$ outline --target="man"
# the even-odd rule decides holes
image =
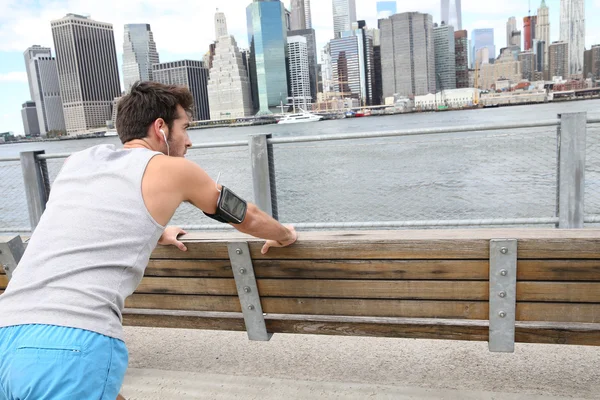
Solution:
[[[186,88],[146,82],[134,85],[118,104],[117,130],[124,147],[118,150],[112,145],[101,145],[73,154],[65,163],[54,183],[46,209],[5,292],[0,298],[0,400],[93,399],[116,399],[128,365],[128,354],[123,339],[121,315],[126,297],[132,294],[140,282],[152,251],[157,244],[177,246],[182,252],[187,250],[177,237],[184,231],[174,227],[164,228],[182,202],[189,202],[213,218],[228,222],[228,215],[221,206],[220,195],[227,190],[216,183],[197,165],[183,158],[191,143],[186,131],[193,102],[192,96]],[[266,240],[261,252],[292,244],[297,236],[292,227],[285,227],[249,202],[243,219],[232,225],[240,231]]]

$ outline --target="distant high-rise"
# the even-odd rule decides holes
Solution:
[[[537,16],[528,16],[523,18],[524,34],[524,38],[523,47],[524,51],[528,51],[532,49],[533,45],[533,42],[536,38],[535,33],[536,35]]]
[[[236,42],[233,36],[221,36],[216,45],[215,54],[212,67],[210,70],[210,79],[208,83],[208,94],[210,109],[210,119],[238,118],[252,115],[253,111],[249,78],[247,72],[243,59]]]
[[[521,63],[521,70],[523,79],[530,81],[534,81],[534,74],[536,71],[536,61],[534,52],[529,51],[519,53],[518,59]]]
[[[397,13],[397,4],[396,0],[392,0],[394,1],[377,1],[376,8],[377,6],[377,19],[381,19],[388,18],[393,15]]]
[[[215,22],[215,40],[218,41],[221,37],[228,36],[228,32],[226,18],[225,14],[223,12],[219,12],[217,8],[217,11],[214,18]]]
[[[291,30],[302,30],[306,29],[306,17],[305,0],[291,0],[291,20],[290,24],[291,26]]]
[[[440,90],[456,89],[456,64],[455,47],[454,30],[452,26],[443,24],[438,26],[437,23],[433,28],[436,80],[436,87]]]
[[[323,93],[330,93],[334,91],[333,84],[333,70],[331,54],[331,47],[329,42],[324,47],[321,53],[321,72],[323,88]]]
[[[31,58],[27,57],[28,52],[30,54],[31,47],[25,53],[25,59],[30,61],[26,66],[28,74],[32,77],[33,86],[29,88],[33,93],[33,99],[37,113],[37,118],[39,125],[39,131],[43,135],[52,130],[65,131],[65,125],[63,109],[60,91],[60,87],[56,63],[56,59],[48,53],[39,53]]]
[[[462,19],[461,4],[461,0],[441,0],[441,9],[442,21],[447,25],[451,25],[457,30],[462,30]]]
[[[568,44],[568,48],[569,54],[568,58],[569,70],[569,75],[583,74],[583,59],[585,48],[585,4],[584,0],[561,0],[560,25],[560,41]]]
[[[506,33],[507,37],[506,42],[506,47],[509,47],[514,45],[513,40],[513,32],[517,31],[517,25],[516,18],[513,16],[508,19],[506,26]]]
[[[416,95],[423,95],[436,92],[435,57],[433,35],[433,23],[431,15],[414,12],[396,14],[387,19],[379,20],[379,28],[381,32],[381,41],[383,94],[384,98],[397,94],[405,96]]]
[[[467,30],[463,30],[454,32],[455,50],[456,79],[456,88],[469,88],[469,76],[468,53],[468,35]]]
[[[317,97],[317,87],[318,63],[316,43],[316,35],[314,29],[304,29],[302,30],[292,30],[287,33],[288,37],[291,36],[301,36],[306,39],[307,47],[310,80],[311,94],[314,101]]]
[[[37,45],[33,45],[24,52],[24,57],[29,86],[30,94],[30,98],[34,101],[34,94],[33,89],[35,86],[34,79],[29,68],[30,63],[33,58],[39,55],[44,56],[51,57],[51,49]]]
[[[596,81],[600,80],[600,45],[593,45],[590,50],[586,50],[584,54],[584,78],[588,78],[590,77]]]
[[[472,53],[474,57],[481,48],[486,47],[489,51],[489,58],[495,58],[496,50],[494,42],[494,30],[490,28],[486,28],[484,29],[477,29],[473,30],[472,35]],[[475,66],[475,57],[472,58],[472,68],[476,67]]]
[[[25,135],[35,137],[40,136],[39,124],[37,115],[36,106],[35,102],[31,101],[26,101],[22,106],[21,114],[23,122],[24,130]]]
[[[123,63],[123,70],[125,90],[129,90],[136,81],[152,81],[152,65],[160,62],[158,54],[151,29],[149,24],[126,24],[124,28]]]
[[[368,36],[365,29],[357,29],[355,30],[343,32],[341,37],[330,41],[330,49],[332,72],[332,91],[342,97],[349,97],[359,99],[363,105],[371,105],[373,93],[373,46],[372,38]]]
[[[373,73],[373,105],[378,105],[383,104],[382,71],[381,40],[381,31],[378,29],[372,29],[371,34],[373,38],[373,64],[374,68]]]
[[[56,57],[66,129],[69,135],[99,128],[105,128],[107,123],[111,118],[114,99],[120,96],[121,91],[114,34],[112,24],[96,21],[86,17],[73,14],[69,14],[63,18],[51,22],[52,33],[56,52]]]
[[[352,30],[352,24],[357,21],[356,6],[355,0],[332,0],[333,12],[334,38],[340,38],[343,31],[344,32]]]
[[[248,41],[250,45],[251,56],[250,65],[253,99],[258,99],[254,106],[259,108],[258,114],[271,114],[270,108],[276,108],[286,99],[288,92],[286,59],[287,45],[287,32],[285,20],[285,8],[280,0],[270,1],[255,0],[247,8]]]
[[[306,29],[312,29],[312,16],[311,11],[310,0],[304,0],[305,13],[306,23]]]
[[[290,94],[294,105],[301,106],[304,110],[308,110],[308,105],[312,103],[311,83],[309,69],[307,39],[303,36],[287,36],[290,80]]]
[[[554,42],[548,46],[548,53],[549,65],[548,78],[551,79],[554,77],[561,77],[565,78],[569,76],[569,55],[570,55],[568,43],[564,42]]]
[[[542,0],[540,7],[538,9],[537,21],[536,26],[536,33],[535,37],[541,42],[544,41],[544,49],[543,47],[544,56],[543,65],[538,66],[538,70],[543,71],[547,69],[548,61],[548,46],[551,42],[550,41],[550,26],[549,9],[546,5],[545,0]]]
[[[502,51],[500,56],[496,59],[494,63],[482,63],[480,70],[480,87],[484,89],[489,89],[493,88],[498,80],[507,80],[511,85],[516,84],[522,79],[521,64],[514,56],[512,49],[507,48]],[[488,49],[484,47],[480,50],[484,50],[487,54]]]
[[[202,61],[188,60],[180,60],[182,61],[167,62],[153,65],[153,77],[156,82],[169,85],[179,85],[186,86],[190,91],[194,99],[194,109],[192,115],[193,120],[210,120],[210,110],[208,96],[208,70]]]

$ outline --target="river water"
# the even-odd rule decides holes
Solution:
[[[287,222],[342,222],[554,217],[556,208],[557,154],[556,128],[526,129],[387,138],[274,145],[274,151],[278,204],[280,220]],[[600,117],[600,100],[583,101],[463,111],[412,114],[336,120],[305,124],[260,126],[237,128],[215,128],[189,131],[193,143],[205,143],[247,139],[250,134],[269,133],[275,137],[383,131],[467,125],[529,122],[556,118],[559,113],[586,111],[592,117]],[[187,157],[200,164],[215,180],[220,171],[222,182],[247,199],[253,199],[250,163],[248,147],[193,150],[189,152]],[[0,228],[22,229],[30,227],[19,162],[0,162]],[[586,153],[586,214],[600,214],[600,125],[588,125]],[[120,144],[118,137],[81,140],[0,145],[0,157],[17,157],[21,151],[44,149],[48,154],[73,152],[102,143]],[[183,204],[170,222],[181,225],[210,224],[214,222],[189,205]],[[55,178],[64,160],[48,160],[51,181]]]

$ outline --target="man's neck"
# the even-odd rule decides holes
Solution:
[[[122,147],[126,149],[141,148],[145,148],[149,150],[154,150],[151,145],[144,140],[142,139],[135,139],[125,143]]]

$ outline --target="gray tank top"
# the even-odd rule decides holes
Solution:
[[[46,324],[84,329],[122,340],[122,314],[125,298],[132,294],[141,281],[150,256],[164,229],[150,214],[143,201],[141,182],[148,163],[153,156],[162,154],[145,149],[117,149],[112,145],[99,145],[74,154],[64,164],[52,187],[46,209],[30,240],[26,250],[4,294],[0,295],[0,327],[28,324]]]

